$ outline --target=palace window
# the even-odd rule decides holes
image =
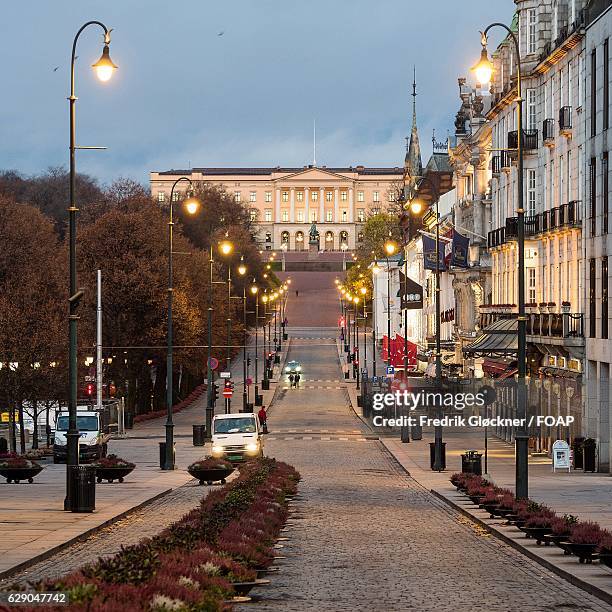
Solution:
[[[258,210],[256,209],[251,209],[250,212],[250,221],[252,222],[256,222],[258,217]]]
[[[362,191],[358,191],[357,194],[357,201],[359,202],[363,202],[365,201],[364,196],[364,192]]]
[[[180,196],[179,192],[176,191],[172,193],[172,202],[178,202],[179,200],[179,196]]]
[[[310,221],[314,223],[315,222],[317,221],[317,211],[315,210],[311,210],[310,213]]]
[[[346,222],[347,220],[347,210],[342,210],[341,213],[341,217],[343,222]]]
[[[527,174],[527,216],[534,216],[536,207],[536,169],[528,169]]]
[[[332,222],[333,220],[333,211],[331,210],[327,210],[326,213],[326,221],[328,222]]]
[[[158,191],[158,202],[164,202],[165,200],[165,192],[163,191]]]
[[[284,222],[288,222],[289,220],[289,214],[287,210],[283,210],[282,213],[282,221]]]
[[[388,195],[388,201],[391,202],[395,202],[396,200],[396,196],[395,192],[391,190]]]
[[[529,303],[536,303],[537,299],[536,292],[536,268],[528,268],[528,293],[529,291],[528,300]]]
[[[328,202],[332,202],[333,200],[333,192],[331,191],[327,191],[326,194],[326,201]]]
[[[363,209],[357,209],[357,221],[360,222],[365,222],[365,210]]]
[[[374,191],[373,194],[373,202],[378,202],[380,201],[379,192],[380,191]]]
[[[302,202],[303,201],[303,197],[304,195],[303,191],[297,191],[296,194],[296,199],[298,202]]]
[[[348,192],[344,191],[341,191],[340,195],[341,197],[341,201],[347,201],[348,197]]]
[[[271,222],[272,220],[272,210],[270,209],[266,209],[264,215],[265,221],[267,222]]]
[[[257,195],[255,191],[251,191],[250,194],[250,202],[256,202],[257,200],[256,195]]]
[[[241,200],[241,192],[239,191],[235,191],[234,194],[234,201],[236,202],[240,202]]]
[[[531,54],[536,52],[536,34],[537,14],[535,9],[529,9],[527,12],[527,53]]]
[[[297,221],[299,222],[303,222],[304,220],[304,211],[302,210],[298,210],[297,213]]]
[[[269,202],[268,203],[272,202],[272,191],[266,191],[265,194],[265,202]]]
[[[313,202],[318,201],[318,191],[313,191],[315,190],[311,191],[311,199]]]
[[[283,191],[282,194],[282,201],[284,202],[288,202],[289,200],[289,192],[287,191]]]

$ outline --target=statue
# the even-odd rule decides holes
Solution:
[[[316,227],[316,223],[313,223],[310,229],[309,234],[309,244],[314,245],[314,244],[318,245],[319,243],[319,233]]]

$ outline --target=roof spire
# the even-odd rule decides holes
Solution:
[[[411,94],[413,98],[413,113],[411,134],[407,142],[408,143],[404,166],[408,174],[413,177],[422,176],[423,171],[418,132],[416,113],[416,67],[413,65],[413,93]]]

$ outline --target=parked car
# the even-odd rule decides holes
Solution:
[[[77,427],[80,433],[79,442],[79,457],[83,462],[96,460],[106,456],[108,441],[110,437],[107,426],[103,421],[102,415],[99,411],[89,408],[77,407]],[[64,463],[67,458],[67,432],[69,424],[69,413],[65,410],[56,414],[55,431],[53,450],[54,454],[54,463]]]

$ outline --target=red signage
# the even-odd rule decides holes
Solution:
[[[231,398],[233,394],[233,389],[232,391],[231,387],[225,387],[223,390],[223,396],[226,398]]]

